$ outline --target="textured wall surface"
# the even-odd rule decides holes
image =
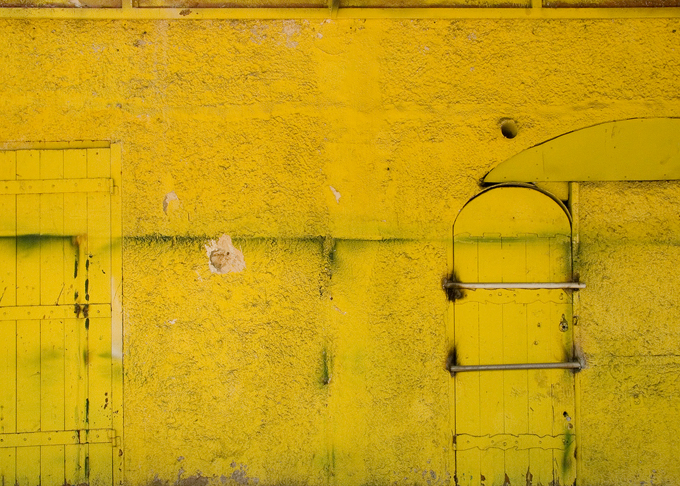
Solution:
[[[123,151],[125,481],[133,486],[164,483],[203,486],[208,480],[226,484],[452,484],[454,472],[446,333],[449,306],[440,283],[451,267],[451,226],[463,204],[479,191],[478,182],[492,167],[527,147],[566,132],[601,122],[632,117],[680,115],[680,20],[529,20],[161,21],[0,20],[0,142],[119,140]],[[607,184],[583,186],[581,272],[589,288],[582,293],[582,347],[590,367],[582,373],[582,482],[589,485],[679,483],[677,436],[678,379],[677,281],[678,184]],[[219,275],[211,271],[205,246],[225,233],[243,254],[245,270]],[[498,122],[506,116],[517,120],[519,135],[511,140],[502,137]]]
[[[680,452],[680,445],[677,440],[680,430],[675,418],[680,411],[680,356],[678,349],[680,310],[680,278],[675,270],[680,259],[678,240],[680,233],[680,184],[675,182],[585,184],[581,191],[581,246],[579,250],[581,275],[589,287],[581,293],[581,345],[589,367],[580,373],[582,387],[582,458],[584,475],[591,484],[676,484],[680,475],[680,464],[675,460]],[[613,463],[617,467],[602,467]]]

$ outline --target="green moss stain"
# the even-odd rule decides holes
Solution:
[[[321,356],[319,378],[318,383],[323,386],[329,385],[331,380],[332,374],[332,356],[325,347],[322,351]]]

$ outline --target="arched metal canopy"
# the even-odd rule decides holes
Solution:
[[[523,151],[497,166],[484,179],[484,183],[517,182],[615,181],[680,180],[680,118],[647,118],[607,122],[565,134]]]

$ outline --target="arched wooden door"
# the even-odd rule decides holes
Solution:
[[[472,284],[492,284],[490,288],[472,285],[456,289],[454,305],[454,349],[451,356],[455,394],[455,418],[454,433],[457,485],[493,486],[512,485],[571,485],[575,479],[574,369],[551,369],[550,365],[578,366],[573,355],[571,289],[552,288],[548,285],[525,285],[530,284],[563,284],[571,281],[571,223],[565,208],[546,194],[529,187],[501,186],[483,192],[464,207],[454,225],[454,273],[456,282]],[[484,367],[490,365],[515,365],[519,368],[531,362],[539,369],[492,370]],[[473,371],[467,367],[481,365],[482,371]]]

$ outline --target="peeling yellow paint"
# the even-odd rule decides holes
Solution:
[[[227,274],[232,272],[237,273],[243,271],[246,267],[244,256],[242,252],[234,246],[230,236],[226,235],[222,235],[218,241],[212,240],[205,246],[209,261],[208,263],[211,272],[221,274]]]

